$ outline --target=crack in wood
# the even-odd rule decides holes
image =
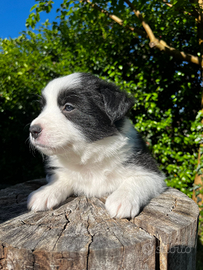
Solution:
[[[174,206],[173,204],[170,210],[169,208],[169,213],[166,214],[167,217],[172,211],[174,211],[177,206],[177,198],[174,198]]]
[[[155,253],[155,270],[160,270],[160,251],[159,253],[160,247],[160,243],[159,239],[158,239],[154,236],[156,240]]]
[[[88,245],[87,252],[87,259],[86,270],[88,270],[89,266],[89,258],[90,254],[91,250],[90,252],[90,247],[94,240],[93,239],[94,235],[92,235],[90,229],[89,230],[90,225],[89,220],[89,216],[87,219],[87,230],[88,234],[91,238],[91,240]]]
[[[123,268],[125,256],[125,247],[119,238],[112,229],[112,228],[107,227],[109,232],[111,232],[112,235],[117,239],[120,244],[122,248],[122,257],[120,265],[120,267],[118,266],[119,267],[118,270],[121,269],[125,269]],[[117,219],[113,219],[117,225],[118,227],[119,225],[119,223],[115,220]],[[106,224],[108,224],[107,221]]]
[[[69,221],[68,216],[71,212],[71,210],[69,214],[65,213],[65,217],[67,221],[64,225],[62,229],[60,234],[59,235],[59,236],[54,245],[52,250],[54,251],[57,244],[63,233],[67,228],[67,227],[70,222],[70,219]]]
[[[53,211],[31,213],[26,210],[26,196],[36,188],[36,183],[29,182],[29,185],[25,183],[0,192],[0,198],[4,197],[7,200],[0,200],[0,215],[2,224],[0,224],[0,269],[30,270],[39,269],[72,269],[83,270],[95,269],[99,270],[108,269],[131,269],[135,270],[148,269],[171,269],[175,270],[190,269],[195,269],[195,258],[198,212],[198,206],[190,199],[179,191],[170,188],[165,192],[150,202],[134,220],[120,219],[111,219],[106,210],[103,199],[79,197],[71,198],[66,202]],[[190,247],[191,253],[182,255],[178,253],[170,255],[170,247],[179,251]],[[26,190],[25,198],[21,197],[24,184]],[[17,198],[19,203],[15,203],[15,197],[20,194]]]
[[[35,262],[36,264],[35,259],[35,253],[34,255],[32,250],[33,263],[33,269],[35,269]]]
[[[0,262],[5,259],[5,247],[3,243],[2,243],[0,247]],[[1,263],[0,266],[1,267]],[[1,269],[2,268],[0,268],[0,269]]]

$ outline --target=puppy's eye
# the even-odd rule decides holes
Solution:
[[[71,111],[75,109],[72,105],[67,103],[66,105],[65,103],[64,110],[69,112],[70,111]]]

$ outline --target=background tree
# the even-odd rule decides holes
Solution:
[[[77,63],[76,56],[72,51],[72,46],[67,48],[68,40],[61,47],[61,38],[56,30],[47,30],[48,25],[46,22],[44,26],[37,35],[30,31],[21,35],[19,38],[12,40],[1,40],[0,75],[0,127],[1,131],[0,142],[0,170],[1,180],[0,187],[7,185],[25,181],[31,179],[44,176],[44,171],[41,157],[34,149],[30,149],[28,137],[29,135],[29,123],[38,115],[40,108],[38,102],[38,96],[47,82],[56,77],[79,70],[87,71],[82,60]]]
[[[6,181],[12,181],[17,177],[22,181],[42,175],[42,170],[37,159],[31,156],[25,143],[28,136],[28,127],[23,129],[35,116],[39,110],[33,101],[45,85],[50,79],[77,71],[87,71],[114,82],[134,95],[136,102],[131,114],[131,118],[137,128],[143,135],[166,176],[169,185],[179,189],[191,197],[193,189],[198,148],[202,126],[200,125],[201,113],[199,113],[201,92],[201,74],[200,70],[201,54],[200,46],[198,42],[198,27],[197,14],[201,14],[201,10],[198,4],[187,1],[173,1],[169,3],[162,1],[151,1],[146,3],[142,1],[99,1],[90,3],[86,1],[70,1],[64,0],[58,10],[59,19],[50,25],[47,21],[37,34],[29,30],[16,40],[1,40],[1,53],[0,72],[1,96],[0,100],[2,140],[2,162],[1,173]],[[39,1],[33,8],[26,25],[34,28],[36,22],[40,20],[40,11],[51,11],[53,1]],[[14,169],[10,170],[12,164]],[[3,121],[6,117],[7,121]]]
[[[141,132],[161,168],[165,172],[167,184],[180,190],[192,198],[194,188],[193,183],[196,174],[200,184],[195,187],[195,195],[199,197],[202,191],[199,187],[201,183],[202,166],[202,148],[199,152],[199,165],[197,169],[198,148],[202,142],[201,106],[202,58],[203,53],[202,46],[202,0],[187,0],[177,1],[154,0],[146,2],[142,0],[122,1],[117,0],[107,1],[103,0],[93,1],[75,1],[61,0],[61,4],[58,9],[58,18],[51,25],[47,20],[42,27],[33,31],[36,23],[40,21],[40,11],[49,12],[52,8],[53,0],[37,0],[27,21],[28,30],[15,40],[0,40],[0,126],[1,130],[0,143],[0,172],[2,183],[11,184],[44,176],[41,156],[29,148],[28,142],[29,124],[39,112],[40,108],[36,102],[37,96],[50,79],[77,71],[91,72],[107,80],[111,80],[121,87],[125,89],[135,97],[135,105],[131,113],[131,118],[137,130]]]
[[[145,137],[156,158],[167,175],[167,183],[172,186],[178,188],[190,196],[192,195],[192,185],[195,175],[196,162],[198,145],[202,128],[200,124],[201,115],[199,111],[200,107],[201,85],[201,65],[202,61],[201,44],[198,43],[202,21],[201,1],[159,1],[155,0],[150,2],[136,1],[79,1],[70,1],[64,0],[58,10],[60,23],[53,22],[53,28],[58,30],[62,38],[62,43],[66,42],[71,28],[77,35],[75,43],[80,44],[79,52],[84,51],[84,55],[79,53],[78,58],[82,56],[87,64],[88,70],[106,78],[110,78],[122,87],[124,87],[136,97],[136,103],[131,117],[136,127]],[[34,27],[35,23],[40,20],[40,11],[50,12],[53,1],[39,1],[33,8],[36,12],[31,14],[27,21],[28,25]],[[196,196],[201,191],[196,188]],[[201,163],[198,169],[201,174]]]

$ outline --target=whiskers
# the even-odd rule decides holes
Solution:
[[[28,137],[25,142],[25,144],[28,144],[29,146],[29,150],[35,158],[35,153],[36,149],[30,141],[30,138]]]
[[[45,155],[41,152],[40,152],[43,162],[46,160],[46,155]]]
[[[31,123],[27,123],[24,127],[24,130],[28,128],[29,127]]]
[[[37,150],[31,142],[29,137],[28,137],[25,142],[25,143],[29,145],[29,150],[33,156],[34,157],[36,157],[36,149]],[[37,151],[37,152],[41,154],[42,159],[44,162],[46,158],[46,154],[45,156],[41,151]]]

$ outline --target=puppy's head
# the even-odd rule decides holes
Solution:
[[[38,117],[31,123],[30,130],[30,141],[37,149],[47,155],[51,155],[63,153],[69,147],[82,142],[93,142],[111,136],[116,135],[118,131],[116,123],[123,118],[127,112],[133,105],[133,100],[127,96],[126,92],[121,92],[116,86],[99,79],[92,75],[84,73],[72,73],[74,74],[52,80],[45,88],[42,92],[42,111]]]

